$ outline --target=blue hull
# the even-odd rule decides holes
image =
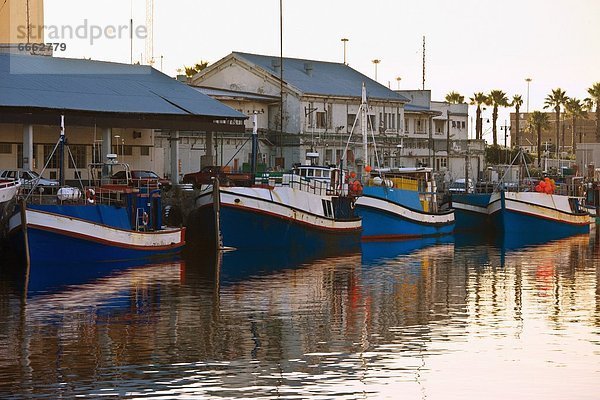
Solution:
[[[113,246],[100,242],[73,237],[54,232],[28,227],[30,264],[43,264],[47,265],[58,264],[78,264],[82,267],[89,263],[121,262],[135,260],[152,260],[171,257],[181,252],[181,247],[162,250],[149,249],[145,250]],[[20,254],[25,254],[24,238],[21,229],[10,236],[11,243]]]
[[[454,231],[454,223],[442,225],[432,224],[427,224],[403,218],[387,211],[370,208],[356,205],[356,209],[357,215],[361,216],[363,223],[363,238],[366,239],[390,240],[402,238],[410,238],[445,235],[450,234]]]
[[[541,240],[552,240],[579,234],[589,233],[589,225],[575,225],[538,217],[532,215],[519,213],[503,209],[491,215],[493,225],[498,232],[507,235],[529,235]]]
[[[487,211],[487,207],[491,196],[491,194],[462,194],[456,195],[452,194],[451,207],[454,208],[456,228],[457,231],[483,231],[491,229],[491,222]],[[483,210],[475,210],[480,207]],[[463,207],[469,208],[471,209],[463,209]]]
[[[444,235],[453,233],[455,227],[454,218],[444,223],[428,222],[432,216],[449,215],[453,212],[436,214],[424,212],[420,204],[418,192],[398,189],[389,189],[382,187],[365,187],[363,196],[365,200],[373,199],[382,200],[376,204],[356,204],[356,214],[362,218],[363,228],[363,239],[370,240],[389,240]],[[402,216],[397,211],[399,206],[402,210]]]
[[[220,210],[220,227],[223,246],[239,249],[257,250],[262,249],[286,249],[292,255],[300,255],[304,252],[319,252],[319,254],[332,254],[360,249],[360,230],[330,230],[317,228],[288,219],[234,207],[222,206]],[[196,245],[211,248],[215,248],[215,224],[210,222],[214,220],[212,205],[196,210],[188,225],[188,239]]]

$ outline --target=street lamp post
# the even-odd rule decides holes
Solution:
[[[372,60],[372,62],[375,66],[375,81],[377,81],[377,72],[378,64],[382,61],[379,59],[376,59]]]
[[[343,43],[343,62],[346,66],[347,65],[346,52],[346,48],[347,42],[350,40],[347,38],[342,38],[341,40]]]
[[[529,113],[529,98],[530,88],[530,84],[532,80],[532,78],[529,78],[529,77],[524,80],[527,82],[527,96],[526,111],[528,115]],[[528,116],[529,118],[529,115]]]

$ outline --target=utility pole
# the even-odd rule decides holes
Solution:
[[[446,145],[447,155],[447,163],[446,167],[449,171],[450,159],[450,122],[451,124],[450,116],[451,114],[449,108],[447,111],[447,141]]]
[[[425,90],[425,82],[426,62],[426,43],[425,36],[423,36],[423,55],[422,70],[423,68],[422,75],[422,90]]]

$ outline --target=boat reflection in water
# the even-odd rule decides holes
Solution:
[[[368,242],[363,242],[361,245],[362,259],[363,265],[367,265],[375,263],[382,260],[410,254],[420,249],[441,244],[446,244],[454,242],[453,236],[447,235],[446,236],[432,237],[426,237],[418,239],[390,241]]]
[[[365,244],[362,255],[357,253],[316,259],[282,253],[253,254],[240,252],[112,271],[106,276],[22,296],[0,278],[0,397],[111,397],[280,398],[396,398],[400,392],[407,398],[520,398],[524,392],[533,397],[571,398],[596,392],[598,372],[588,366],[597,364],[600,357],[595,350],[600,314],[599,244],[585,235],[542,244],[521,243],[503,246],[474,237],[455,237],[455,242],[426,244],[416,241]]]
[[[28,296],[44,293],[58,292],[66,288],[83,284],[92,284],[95,280],[108,277],[126,270],[148,265],[148,260],[132,260],[116,262],[96,262],[92,261],[85,263],[59,262],[40,262],[33,264],[28,268],[14,255],[9,255],[12,260],[11,265],[6,268],[5,274],[10,276],[11,281],[24,288]],[[152,264],[173,262],[179,260],[179,256],[162,257]]]

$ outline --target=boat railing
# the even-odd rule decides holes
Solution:
[[[368,186],[381,186],[385,183],[386,187],[393,188],[402,190],[417,191],[422,191],[426,190],[426,182],[418,179],[406,177],[373,177],[368,180]]]
[[[5,181],[0,181],[0,189],[1,189],[18,186],[20,184],[18,180],[7,180]]]
[[[99,204],[106,205],[124,205],[126,202],[126,195],[132,193],[152,193],[151,189],[141,191],[137,189],[124,190],[121,188],[101,187],[89,186],[83,189],[71,187],[59,188],[45,188],[39,187],[30,194],[22,193],[22,197],[26,198],[28,203],[43,205],[95,205]]]
[[[348,195],[348,184],[343,184],[341,188],[339,187],[332,187],[330,182],[326,181],[314,180],[316,179],[309,180],[294,174],[284,174],[282,178],[282,186],[287,186],[311,193],[323,196],[324,195]]]

